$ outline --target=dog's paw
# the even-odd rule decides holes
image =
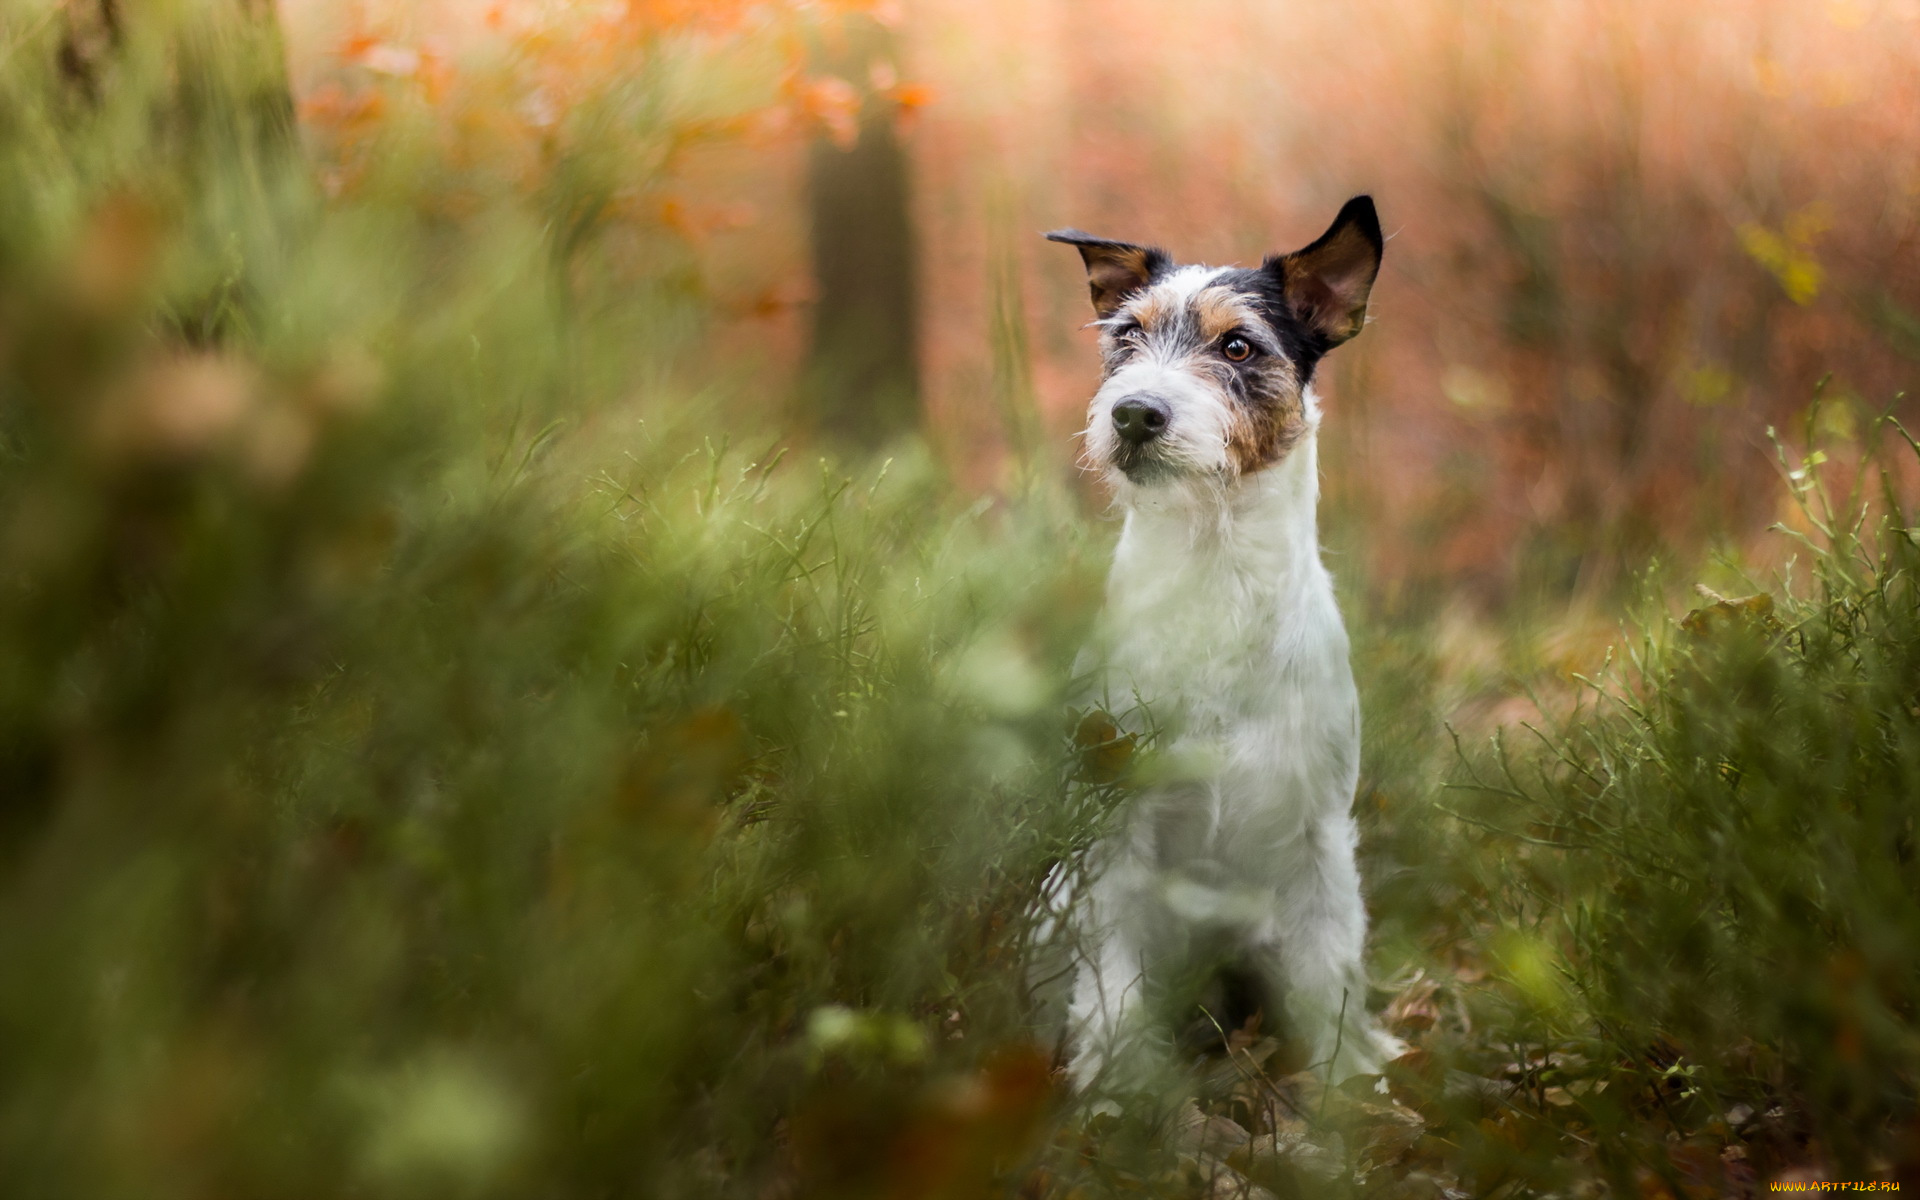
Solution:
[[[1376,1056],[1381,1064],[1393,1061],[1408,1053],[1411,1047],[1406,1041],[1382,1029],[1375,1028],[1371,1033],[1370,1040]]]

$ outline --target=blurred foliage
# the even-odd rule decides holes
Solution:
[[[1827,1164],[1842,1179],[1907,1176],[1919,1160],[1920,1068],[1912,1026],[1920,996],[1912,949],[1920,937],[1920,870],[1914,863],[1915,798],[1920,796],[1920,560],[1902,480],[1920,450],[1897,422],[1882,418],[1862,430],[1844,462],[1816,449],[1780,457],[1799,516],[1797,569],[1772,588],[1748,579],[1748,597],[1712,594],[1681,621],[1649,624],[1626,659],[1590,681],[1586,704],[1466,756],[1457,780],[1463,816],[1488,834],[1474,843],[1481,920],[1506,1036],[1530,1048],[1511,1060],[1545,1127],[1524,1140],[1536,1145],[1577,1139],[1617,1188],[1742,1193],[1807,1163]]]
[[[795,75],[775,6],[621,5],[605,56],[577,63],[503,17],[502,37],[580,93],[550,109],[515,91],[503,141],[441,123],[487,105],[435,106],[435,87],[521,86],[530,76],[443,76],[430,51],[365,29],[342,51],[340,92],[307,99],[304,156],[274,132],[278,69],[237,6],[151,5],[83,93],[54,68],[59,29],[44,4],[0,9],[0,730],[0,1175],[10,1196],[1170,1196],[1745,1195],[1793,1171],[1886,1175],[1914,1161],[1916,638],[1910,458],[1843,395],[1817,404],[1785,469],[1807,574],[1771,588],[1722,563],[1717,595],[1680,623],[1651,618],[1632,658],[1572,707],[1563,676],[1593,639],[1553,606],[1508,608],[1503,640],[1374,567],[1355,494],[1333,531],[1367,712],[1361,797],[1384,1022],[1412,1046],[1384,1077],[1326,1089],[1258,1024],[1218,1030],[1169,1089],[1119,1112],[1064,1097],[1029,968],[1036,891],[1099,834],[1144,747],[1064,708],[1072,657],[1097,600],[1101,534],[1045,470],[1017,250],[995,249],[991,390],[1019,447],[1018,487],[980,498],[912,442],[885,464],[822,463],[776,429],[764,394],[729,389],[691,212],[674,199],[687,146],[761,135],[765,106],[810,105],[830,129],[845,91]],[[1595,311],[1565,325],[1486,306],[1557,381],[1588,379],[1565,345],[1640,354],[1635,313],[1606,307],[1610,249],[1576,272],[1577,233],[1492,196],[1510,252],[1542,268],[1493,272],[1500,288]],[[1863,278],[1827,254],[1850,211],[1768,206],[1718,247],[1796,312]],[[1682,389],[1689,414],[1736,404],[1765,364],[1676,353],[1626,365]],[[1534,397],[1502,359],[1436,373],[1454,408],[1495,420]],[[1442,714],[1513,728],[1516,702],[1542,732],[1469,748],[1447,793]],[[1693,227],[1645,220],[1631,260],[1650,272]],[[1602,224],[1638,203],[1631,188],[1588,194]],[[1894,278],[1876,311],[1897,331],[1909,302]],[[1443,546],[1420,569],[1478,570]]]
[[[221,30],[217,12],[136,23],[97,103],[75,99],[51,70],[51,31],[22,22],[0,117],[0,562],[0,1048],[0,1173],[18,1195],[678,1195],[780,1181],[822,1196],[898,1189],[901,1171],[965,1181],[1022,1152],[1051,1092],[1046,1054],[1030,1045],[1017,952],[1023,897],[1093,824],[1059,805],[1061,688],[1095,590],[1056,502],[1000,509],[956,499],[918,451],[853,473],[782,457],[771,429],[742,451],[711,442],[700,395],[672,378],[700,312],[693,296],[555,275],[548,198],[503,194],[450,222],[430,157],[325,202],[299,162],[219,131],[244,122],[242,79],[189,118],[169,83],[179,46]]]
[[[1372,192],[1391,237],[1365,335],[1319,368],[1329,520],[1362,525],[1348,561],[1380,590],[1423,591],[1422,604],[1469,606],[1495,627],[1534,603],[1619,606],[1650,556],[1689,561],[1721,542],[1763,553],[1776,504],[1763,430],[1793,420],[1817,380],[1877,401],[1915,388],[1920,248],[1920,7],[1907,0],[1746,0],[1689,6],[1651,0],[1461,3],[1450,0],[1347,0],[1310,6],[1255,0],[1196,0],[1176,11],[1154,0],[914,0],[914,70],[939,96],[917,135],[925,245],[939,248],[938,320],[928,322],[928,381],[936,428],[992,468],[975,401],[995,376],[1000,227],[1014,230],[1041,407],[1060,442],[1079,426],[1094,370],[1079,278],[1031,233],[1065,224],[1168,247],[1183,261],[1245,264],[1305,244],[1350,194]]]
[[[846,149],[856,141],[863,106],[902,117],[926,103],[925,89],[891,71],[851,80],[821,68],[819,46],[838,46],[888,13],[870,0],[728,0],[694,3],[633,0],[567,6],[540,0],[499,0],[481,7],[418,11],[407,4],[291,6],[301,37],[293,47],[301,121],[329,196],[399,191],[443,218],[468,218],[509,196],[529,202],[554,224],[552,247],[562,268],[610,274],[629,286],[659,286],[696,270],[687,248],[754,219],[752,192],[728,200],[701,186],[702,166],[733,150],[768,160],[818,137]]]

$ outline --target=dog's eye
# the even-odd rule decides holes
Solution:
[[[1239,336],[1234,336],[1227,339],[1221,346],[1222,353],[1229,360],[1236,363],[1243,362],[1250,358],[1253,352],[1253,346],[1246,338]]]

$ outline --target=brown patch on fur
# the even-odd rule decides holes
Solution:
[[[1147,250],[1136,246],[1110,250],[1087,262],[1089,288],[1092,301],[1098,315],[1105,317],[1117,311],[1123,298],[1146,283],[1151,274],[1151,264]]]
[[[1172,262],[1164,252],[1155,248],[1095,236],[1076,229],[1060,229],[1045,234],[1048,240],[1073,245],[1081,255],[1086,269],[1091,298],[1098,317],[1107,318],[1117,311],[1127,296],[1149,284],[1157,273],[1170,267]]]
[[[1279,463],[1308,432],[1305,402],[1293,365],[1277,358],[1267,360],[1249,393],[1249,401],[1235,401],[1235,418],[1229,425],[1226,448],[1238,475],[1245,476]]]
[[[1157,287],[1148,290],[1135,297],[1127,307],[1129,312],[1144,330],[1151,331],[1165,323],[1178,318],[1181,306],[1176,297],[1167,289]]]
[[[1192,300],[1191,307],[1203,342],[1210,343],[1235,329],[1250,328],[1259,322],[1260,318],[1247,295],[1229,287],[1213,286],[1200,291]]]

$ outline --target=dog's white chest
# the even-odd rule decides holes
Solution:
[[[1272,869],[1272,855],[1315,819],[1343,813],[1351,803],[1358,761],[1358,713],[1345,633],[1328,575],[1320,563],[1313,525],[1311,446],[1252,487],[1224,520],[1198,528],[1183,509],[1133,511],[1117,548],[1100,644],[1108,704],[1123,711],[1138,701],[1190,783],[1153,800],[1160,859],[1205,858],[1194,866],[1240,876]]]

